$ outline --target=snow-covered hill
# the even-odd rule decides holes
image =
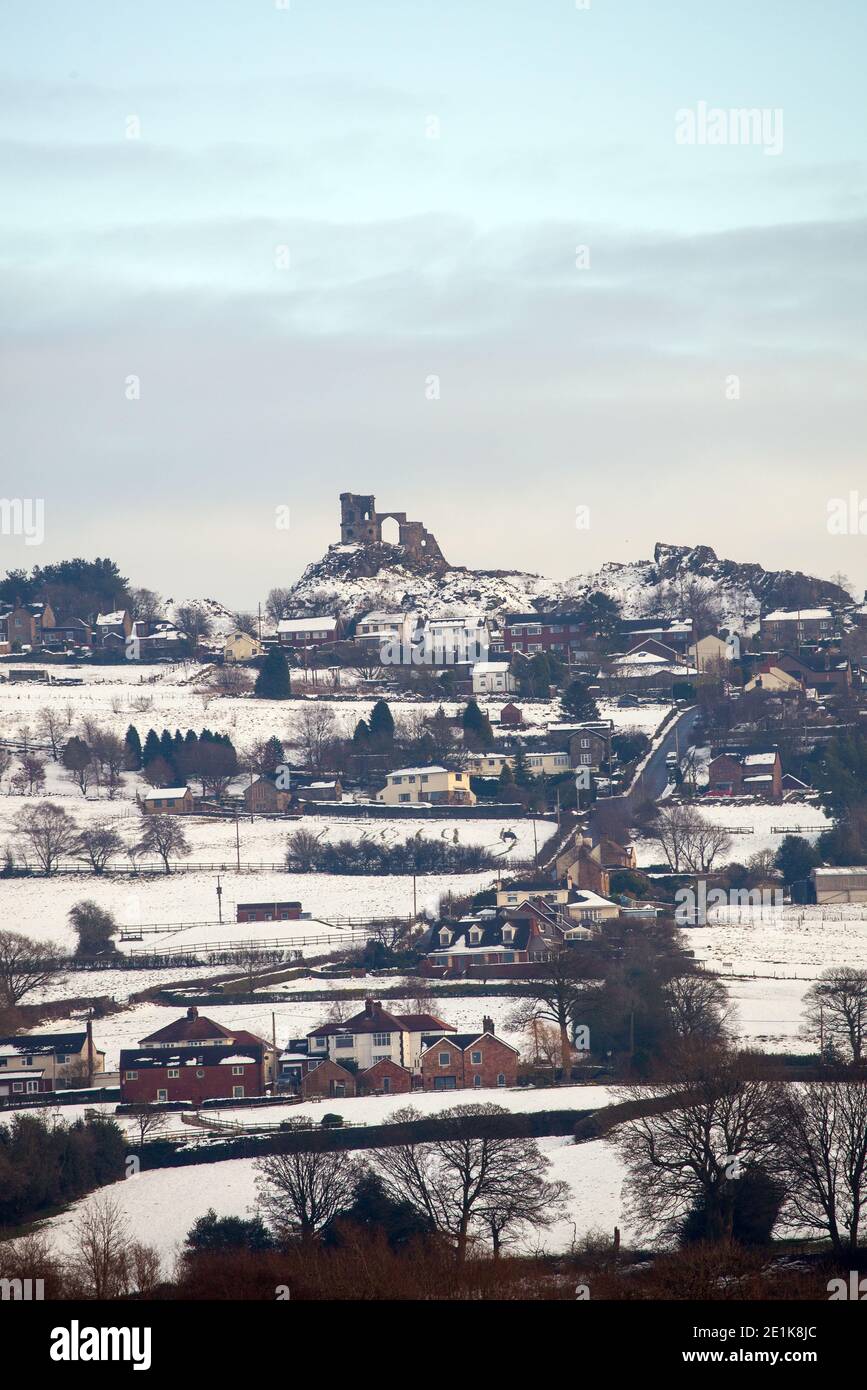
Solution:
[[[333,545],[321,560],[309,566],[292,590],[293,605],[299,614],[336,610],[349,619],[376,608],[445,613],[470,609],[501,617],[507,612],[565,610],[594,592],[601,592],[620,602],[623,618],[640,618],[651,613],[681,614],[686,592],[705,592],[721,609],[723,624],[744,633],[756,630],[760,613],[776,607],[830,602],[848,604],[851,598],[836,585],[795,571],[768,572],[759,564],[720,560],[709,546],[676,546],[656,543],[652,560],[604,564],[599,571],[559,581],[516,571],[475,571],[455,566],[438,575],[412,559],[402,547],[382,544]]]
[[[236,615],[218,600],[209,598],[201,599],[196,598],[175,600],[168,597],[163,606],[165,617],[172,622],[177,622],[177,614],[180,609],[187,608],[197,609],[209,620],[212,636],[223,637],[237,629]]]

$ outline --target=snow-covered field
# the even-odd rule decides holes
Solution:
[[[716,920],[707,926],[684,929],[684,936],[697,958],[722,973],[815,979],[828,967],[845,964],[867,969],[867,914],[863,906],[853,904],[847,911],[837,907],[799,906],[716,909],[712,915]],[[737,919],[725,922],[724,914]]]
[[[186,1235],[194,1222],[211,1207],[221,1216],[251,1214],[256,1208],[256,1172],[254,1159],[237,1159],[184,1168],[155,1170],[138,1174],[103,1190],[118,1204],[126,1219],[131,1238],[156,1247],[162,1259],[164,1273],[170,1274]],[[625,1173],[614,1146],[603,1140],[575,1146],[568,1138],[539,1139],[539,1147],[551,1162],[547,1177],[569,1183],[568,1218],[537,1234],[530,1233],[524,1238],[523,1249],[531,1251],[541,1247],[552,1252],[568,1249],[574,1240],[591,1231],[603,1230],[610,1234],[616,1224],[623,1227],[622,1195]],[[66,1212],[49,1220],[42,1229],[60,1253],[70,1250],[74,1241],[73,1226],[78,1210],[92,1199],[86,1198]]]
[[[410,916],[413,912],[413,880],[411,876],[348,876],[272,873],[221,874],[223,923],[219,926],[216,895],[217,871],[130,878],[107,879],[89,875],[7,880],[0,887],[0,914],[5,927],[43,939],[47,937],[71,951],[76,941],[66,919],[71,906],[86,898],[114,914],[120,926],[208,923],[206,932],[196,929],[199,940],[263,939],[270,931],[281,937],[310,935],[313,924],[309,921],[245,924],[234,923],[237,902],[296,900],[320,922],[339,916]],[[492,886],[493,872],[469,874],[419,876],[416,882],[416,901],[418,912],[436,909],[441,896],[470,894]],[[157,942],[174,946],[182,945],[185,938],[172,934],[171,941],[154,934],[120,949],[152,949]],[[311,953],[321,954],[338,949],[333,943]]]
[[[777,805],[757,804],[734,804],[717,801],[700,800],[696,806],[702,817],[714,824],[733,828],[738,832],[731,835],[731,847],[720,861],[744,863],[756,853],[778,849],[786,833],[796,833],[814,842],[823,828],[831,828],[832,823],[819,807],[801,803]],[[634,844],[639,867],[662,863],[666,858],[659,843],[648,839],[638,839]]]
[[[62,714],[69,709],[77,721],[88,717],[122,737],[131,722],[143,734],[150,728],[208,728],[229,734],[238,747],[275,734],[289,743],[297,738],[304,699],[268,703],[246,696],[217,696],[208,687],[212,670],[190,663],[142,668],[130,663],[114,667],[66,667],[54,673],[82,679],[81,687],[0,681],[0,738],[18,737],[21,729],[29,726],[31,736],[36,736],[37,712],[46,707]],[[613,719],[616,729],[653,733],[670,709],[670,705],[648,704],[631,709],[620,709],[615,701],[599,701],[600,716]],[[336,733],[350,736],[359,718],[368,718],[374,698],[355,698],[329,700],[328,707],[335,713]],[[395,721],[434,713],[440,702],[449,716],[460,713],[464,702],[388,700]],[[560,717],[558,701],[520,701],[526,723],[540,727]],[[503,700],[482,701],[483,706],[496,718]],[[2,664],[0,674],[7,675],[10,667]]]

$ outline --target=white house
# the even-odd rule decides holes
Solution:
[[[472,670],[473,695],[510,694],[516,691],[517,683],[510,670],[509,661],[491,661],[489,662],[477,662]]]
[[[347,1061],[355,1063],[359,1071],[365,1070],[383,1059],[388,1059],[412,1071],[419,1070],[422,1036],[441,1029],[453,1033],[453,1027],[436,1016],[428,1014],[392,1014],[384,1009],[381,1002],[368,998],[363,1011],[342,1022],[326,1023],[308,1034],[308,1054],[311,1060],[332,1060],[341,1064]]]

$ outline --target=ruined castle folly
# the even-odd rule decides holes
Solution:
[[[341,544],[382,544],[382,522],[390,518],[397,522],[399,530],[398,543],[413,560],[425,563],[433,569],[446,569],[448,565],[434,536],[419,522],[407,520],[405,512],[377,512],[374,496],[346,492],[340,494],[341,512]]]

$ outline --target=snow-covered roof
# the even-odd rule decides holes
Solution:
[[[500,674],[509,671],[509,661],[495,661],[493,662],[479,662],[475,663],[472,669],[472,674]]]
[[[744,758],[744,765],[774,765],[776,761],[777,755],[774,751],[761,753],[747,754]]]
[[[378,623],[401,624],[412,614],[400,612],[390,612],[375,610],[365,614],[359,621],[359,625],[363,624]]]
[[[124,620],[125,615],[124,610],[117,610],[110,613],[97,615],[96,626],[122,625]]]
[[[836,866],[832,867],[819,867],[812,870],[814,877],[825,876],[854,875],[867,876],[867,867],[863,866]]]
[[[231,1065],[254,1064],[257,1059],[248,1055],[238,1054],[234,1054],[220,1059],[219,1065]]]
[[[154,788],[151,792],[147,793],[143,796],[143,801],[149,801],[157,799],[164,799],[181,798],[190,790],[188,786],[171,788],[165,787]]]
[[[767,622],[824,619],[829,619],[833,616],[829,608],[817,608],[815,609],[777,610],[766,615],[763,621]]]
[[[323,630],[333,630],[337,624],[337,618],[331,615],[293,619],[283,619],[278,622],[277,629],[279,633],[308,632]]]
[[[435,773],[444,774],[449,770],[439,765],[434,766],[420,767],[408,767],[396,769],[386,775],[390,778],[401,776],[428,774]]]

